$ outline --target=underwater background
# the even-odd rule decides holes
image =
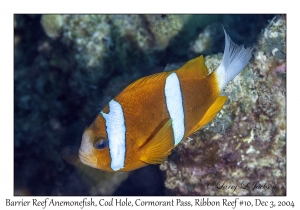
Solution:
[[[271,14],[217,15],[170,15],[166,14],[138,15],[69,15],[49,14],[45,15],[29,14],[15,14],[14,19],[14,195],[286,195],[286,16]],[[144,76],[180,67],[185,62],[202,54],[210,71],[214,70],[221,61],[224,45],[224,35],[222,24],[234,43],[248,47],[254,46],[253,56],[248,67],[221,92],[229,97],[224,107],[212,122],[179,144],[173,151],[166,162],[160,165],[151,165],[131,172],[117,173],[108,173],[83,165],[77,157],[83,131],[111,99],[133,81]],[[226,186],[240,185],[248,182],[252,187],[248,189],[237,188],[236,190]],[[263,187],[252,188],[259,185]]]

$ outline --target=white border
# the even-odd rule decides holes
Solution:
[[[74,1],[36,1],[28,0],[26,1],[1,1],[0,5],[1,15],[0,23],[1,29],[1,36],[0,41],[1,45],[1,77],[0,88],[2,100],[0,112],[1,120],[1,154],[0,203],[1,209],[21,209],[18,207],[5,207],[5,199],[21,200],[24,197],[13,197],[13,106],[13,42],[13,14],[18,13],[120,13],[207,13],[264,13],[287,13],[287,98],[287,192],[287,196],[273,197],[258,197],[266,200],[294,200],[297,209],[300,205],[298,193],[300,189],[299,180],[297,177],[300,173],[299,166],[299,144],[300,140],[299,133],[299,85],[299,51],[299,17],[298,7],[296,1],[282,2],[278,2],[269,0],[261,1],[255,0],[249,1],[245,4],[239,0],[227,1],[224,7],[225,1],[220,0],[210,1],[170,1],[172,2],[154,0],[145,2],[146,1],[84,1],[76,5]],[[81,200],[83,197],[54,197],[58,200]],[[142,197],[146,200],[165,200],[170,199],[170,197]],[[196,197],[181,197],[186,200],[194,199]],[[257,197],[244,197],[244,199],[253,200]],[[130,197],[131,201],[137,199],[137,197]],[[33,197],[25,197],[24,200],[29,200]],[[133,209],[130,207],[124,207],[124,209]],[[45,197],[36,197],[41,200]],[[62,209],[71,209],[69,206]],[[225,197],[212,197],[215,199]],[[171,209],[171,207],[166,207],[163,209]],[[150,209],[154,207],[142,207]],[[105,197],[105,199],[110,199],[110,197]],[[53,209],[48,206],[47,209]]]

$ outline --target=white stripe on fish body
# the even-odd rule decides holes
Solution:
[[[185,132],[184,119],[183,100],[180,86],[180,82],[176,73],[174,71],[173,73],[169,75],[166,79],[165,87],[165,91],[166,103],[169,114],[172,119],[172,127],[174,135],[174,145],[176,145],[181,141],[183,137]]]
[[[112,99],[109,103],[109,112],[108,114],[101,112],[106,121],[106,128],[108,139],[108,145],[110,150],[111,162],[111,166],[112,170],[116,171],[119,170],[124,167],[125,162],[126,146],[125,139],[126,141],[126,129],[124,115],[122,107],[117,101],[113,100]]]
[[[224,28],[225,38],[225,45],[224,52],[221,64],[219,66],[216,70],[216,73],[220,92],[231,80],[232,80],[243,70],[248,63],[251,58],[253,48],[244,48],[243,45],[239,46],[234,43],[226,32]]]

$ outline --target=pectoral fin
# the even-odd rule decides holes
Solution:
[[[144,152],[140,159],[142,161],[149,164],[159,164],[166,160],[167,156],[171,154],[171,150],[173,149],[174,145],[174,136],[172,126],[172,119],[169,119],[155,135],[147,144],[143,146]]]
[[[219,96],[216,100],[207,111],[203,117],[197,125],[192,129],[192,133],[191,134],[195,132],[211,121],[217,114],[222,108],[225,103],[227,99],[227,96]]]

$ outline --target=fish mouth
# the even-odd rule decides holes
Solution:
[[[78,154],[80,161],[81,159],[81,162],[87,165],[91,165],[89,166],[94,165],[87,156],[86,156],[81,153],[83,153],[80,149]]]
[[[84,152],[81,150],[79,150],[79,157],[82,163],[83,163],[92,167],[97,168],[95,163],[93,163],[90,159],[90,158],[85,155],[81,154]]]

